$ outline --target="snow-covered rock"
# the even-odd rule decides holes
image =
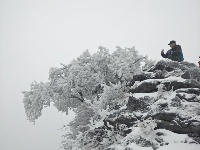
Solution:
[[[114,131],[123,133],[117,142],[113,142],[107,150],[155,150],[176,149],[180,148],[198,150],[200,149],[200,83],[199,79],[200,73],[200,69],[196,65],[186,62],[160,61],[148,71],[138,75],[134,75],[132,80],[130,83],[130,87],[128,99],[126,106],[112,114],[110,114],[104,121],[106,125],[107,121],[112,126]],[[112,130],[111,128],[105,125],[107,130]],[[119,129],[122,124],[124,126],[123,130]]]

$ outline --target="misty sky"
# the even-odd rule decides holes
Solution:
[[[31,82],[35,80],[44,82],[48,81],[48,75],[50,67],[59,67],[61,63],[67,64],[74,59],[87,49],[92,53],[97,51],[98,46],[106,46],[111,52],[114,51],[116,46],[127,47],[135,46],[141,55],[147,55],[150,59],[161,60],[160,52],[164,47],[165,51],[169,49],[168,44],[170,40],[176,40],[182,47],[184,54],[185,60],[197,64],[200,53],[200,0],[0,0],[0,92],[0,150],[59,150],[62,132],[57,130],[72,119],[74,115],[67,116],[58,111],[53,107],[48,108],[43,111],[43,115],[37,121],[34,127],[26,118],[22,100],[23,98],[21,91],[29,90]]]

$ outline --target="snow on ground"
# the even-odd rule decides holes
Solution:
[[[143,98],[149,96],[147,97],[156,98],[158,95],[158,93],[156,92],[152,93],[130,93],[129,97],[130,96],[132,96],[138,99],[139,98]]]
[[[143,147],[136,145],[138,144],[132,143],[127,147],[132,148],[134,148],[134,150],[153,150],[153,148],[151,147]]]
[[[156,150],[200,150],[200,145],[195,144],[181,143],[174,143],[161,147],[158,149]]]
[[[195,141],[189,137],[188,136],[187,134],[180,134],[174,133],[170,131],[165,129],[161,129],[153,130],[150,132],[148,134],[143,132],[145,130],[141,130],[139,127],[135,127],[133,131],[129,134],[121,141],[121,143],[110,146],[109,148],[115,148],[115,150],[122,150],[130,148],[132,150],[153,150],[153,148],[151,147],[144,147],[140,146],[133,142],[127,145],[126,146],[127,141],[136,139],[141,136],[147,140],[149,140],[155,144],[157,143],[158,149],[156,150],[179,150],[177,149],[186,150],[200,150],[200,146],[199,144],[195,144]],[[163,145],[161,147],[160,144],[155,141],[156,137],[157,139],[159,138],[161,142],[162,140]],[[160,133],[159,137],[156,133]]]
[[[159,132],[164,134],[158,137],[162,139],[166,142],[169,143],[179,143],[188,142],[192,142],[194,141],[190,138],[189,138],[187,134],[178,134],[165,129],[157,129],[156,132]]]

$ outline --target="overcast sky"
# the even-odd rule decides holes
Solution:
[[[53,107],[48,108],[43,112],[43,116],[38,119],[35,126],[27,121],[22,103],[23,95],[21,91],[29,90],[29,86],[32,81],[48,81],[48,75],[50,67],[59,67],[61,63],[68,63],[74,59],[87,49],[92,53],[97,51],[98,46],[106,46],[111,52],[115,50],[115,46],[128,47],[134,46],[143,55],[147,55],[150,59],[161,60],[160,52],[164,47],[165,51],[169,49],[168,44],[170,40],[176,40],[182,47],[184,54],[185,60],[192,62],[197,64],[200,53],[200,0],[0,0],[0,91],[0,150],[59,150],[59,144],[61,141],[60,135],[63,133],[57,130],[64,124],[68,122],[73,115],[67,116],[59,112]]]

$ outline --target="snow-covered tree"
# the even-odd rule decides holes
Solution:
[[[62,64],[62,67],[58,68],[51,68],[49,72],[49,82],[45,83],[40,83],[34,82],[31,86],[30,91],[25,91],[23,101],[26,114],[28,120],[35,122],[36,119],[41,116],[43,107],[50,106],[50,102],[53,102],[55,107],[60,111],[65,112],[67,115],[70,108],[72,110],[77,114],[73,121],[69,124],[71,132],[66,135],[66,140],[62,142],[65,149],[73,149],[73,143],[83,148],[89,146],[93,146],[96,144],[89,142],[90,143],[84,141],[86,137],[91,136],[92,128],[95,128],[93,123],[96,121],[100,121],[102,126],[105,112],[109,109],[109,111],[116,109],[115,106],[122,105],[126,98],[125,93],[128,88],[128,84],[134,74],[139,74],[142,70],[141,63],[145,62],[145,69],[151,66],[153,62],[138,54],[134,47],[122,49],[117,45],[117,50],[110,54],[107,48],[100,46],[98,51],[92,55],[87,50],[81,54],[78,58],[67,65]]]

